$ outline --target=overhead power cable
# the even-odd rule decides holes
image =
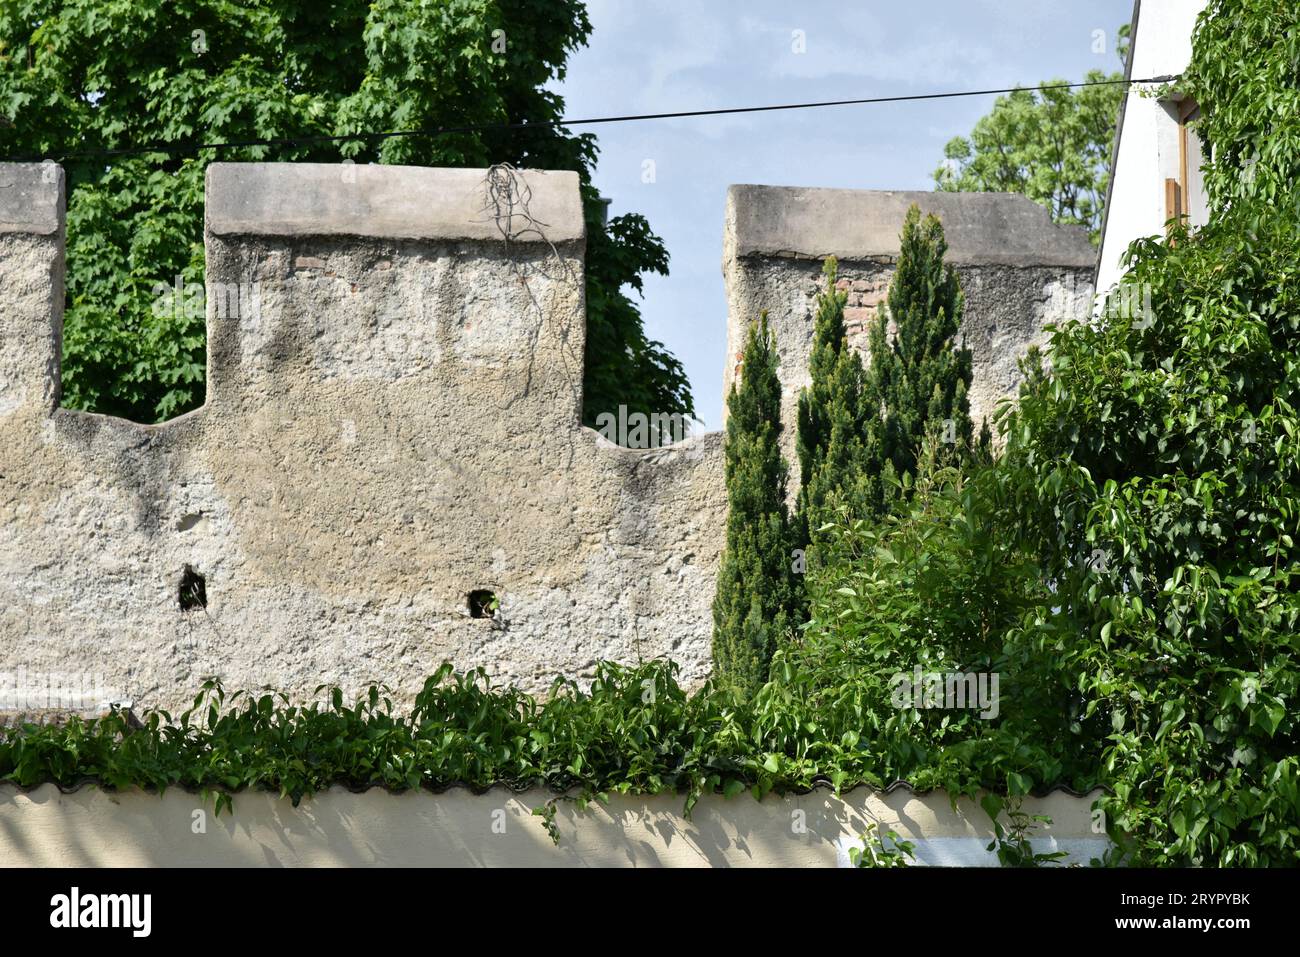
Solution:
[[[574,119],[565,118],[536,122],[486,123],[423,129],[352,133],[335,135],[313,135],[214,142],[162,143],[66,153],[60,161],[157,153],[187,153],[210,149],[215,150],[365,140],[374,141],[403,137],[439,136],[454,134],[583,126],[642,121],[812,109],[861,105],[924,101],[1014,93],[1021,90],[1042,91],[1100,86],[1168,83],[1179,78],[1176,74],[1140,79],[1120,79],[1047,84],[989,89],[874,97],[812,102],[624,115]]]

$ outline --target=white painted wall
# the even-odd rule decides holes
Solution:
[[[572,802],[559,803],[556,820],[562,839],[557,847],[532,811],[554,797],[549,791],[512,792],[497,788],[479,796],[458,788],[439,794],[419,791],[396,794],[377,788],[358,794],[337,787],[304,799],[298,807],[270,792],[236,793],[233,812],[214,816],[212,803],[176,787],[159,796],[134,790],[111,794],[89,785],[67,794],[48,784],[26,793],[0,783],[0,867],[204,866],[699,867],[848,867],[848,851],[871,822],[914,843],[917,865],[997,866],[996,855],[985,848],[994,839],[987,814],[969,798],[953,804],[945,793],[916,794],[903,787],[886,794],[860,787],[839,797],[822,788],[805,795],[768,795],[761,803],[745,793],[733,798],[704,795],[686,820],[683,795],[611,795],[608,805],[594,803],[580,813]],[[1068,862],[1085,866],[1109,847],[1105,834],[1097,832],[1091,807],[1101,791],[1077,798],[1059,790],[1045,797],[1025,799],[1022,810],[1052,818],[1030,836],[1035,852],[1066,851]]]
[[[1180,177],[1180,161],[1177,102],[1153,98],[1151,85],[1136,84],[1129,89],[1101,253],[1096,288],[1100,294],[1114,285],[1123,273],[1119,260],[1131,242],[1139,237],[1163,234],[1165,223],[1165,179]],[[1181,74],[1190,62],[1192,33],[1197,16],[1208,0],[1141,0],[1139,19],[1132,43],[1132,78],[1141,78]]]

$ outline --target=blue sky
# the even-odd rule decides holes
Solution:
[[[568,76],[559,85],[570,118],[996,88],[1057,78],[1079,80],[1088,69],[1119,70],[1114,32],[1131,17],[1132,0],[921,0],[911,3],[746,0],[588,0],[593,29],[589,46],[571,57]],[[950,100],[589,126],[598,134],[601,156],[594,180],[617,214],[644,213],[672,255],[669,277],[648,277],[642,309],[649,337],[662,341],[682,361],[690,378],[700,419],[711,429],[720,428],[727,308],[721,273],[721,237],[726,188],[734,183],[892,189],[930,189],[947,140],[968,131],[991,108],[992,96]],[[654,163],[654,182],[642,182],[647,160]],[[796,31],[803,31],[805,53],[794,52]],[[1105,52],[1093,52],[1100,38]]]

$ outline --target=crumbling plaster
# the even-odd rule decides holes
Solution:
[[[558,675],[589,679],[598,660],[673,656],[691,685],[708,674],[712,590],[725,507],[718,433],[643,453],[616,448],[579,423],[584,346],[583,228],[576,174],[527,172],[532,216],[546,225],[543,237],[482,209],[484,172],[403,168],[215,164],[207,174],[207,281],[256,288],[257,315],[221,316],[208,296],[208,397],[202,409],[157,427],[57,408],[63,215],[25,224],[21,207],[61,202],[62,182],[44,183],[40,166],[3,166],[0,175],[27,192],[4,207],[0,291],[6,302],[0,384],[0,671],[95,672],[112,698],[179,708],[204,676],[220,675],[231,688],[271,685],[302,697],[326,681],[352,692],[377,679],[408,699],[445,658],[540,692]],[[208,607],[181,612],[177,588],[185,564],[205,576]],[[466,595],[490,588],[502,601],[497,618],[471,618]]]
[[[219,675],[229,688],[275,687],[301,699],[330,682],[352,694],[379,680],[405,703],[444,659],[540,693],[560,674],[585,683],[599,661],[673,657],[690,687],[710,673],[711,605],[726,511],[721,432],[645,452],[618,448],[579,424],[585,340],[584,228],[576,174],[311,164],[213,164],[207,174],[208,393],[203,408],[156,427],[59,408],[63,289],[64,180],[56,165],[0,165],[0,674],[94,676],[92,710],[110,700],[181,709],[204,677]],[[791,462],[795,396],[805,382],[812,312],[824,255],[839,255],[855,342],[889,282],[905,207],[914,200],[941,214],[967,294],[966,337],[975,354],[975,415],[1015,389],[1015,360],[1050,321],[1090,300],[1092,251],[1081,232],[1060,229],[1023,198],[732,187],[724,232],[731,381],[746,325],[767,309],[777,332]],[[503,174],[532,217],[500,213],[484,185]],[[186,565],[205,577],[207,607],[181,610],[178,588]],[[501,599],[495,618],[473,618],[466,596],[483,588]]]

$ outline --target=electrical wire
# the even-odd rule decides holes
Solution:
[[[204,150],[232,149],[362,140],[377,141],[394,138],[444,135],[529,129],[541,129],[656,120],[812,109],[859,105],[925,101],[1012,93],[1020,90],[1041,91],[1099,86],[1166,83],[1178,79],[1174,74],[1143,79],[1123,79],[1043,84],[1031,87],[1021,86],[1004,88],[876,97],[771,105],[622,115],[575,119],[560,119],[537,122],[522,121],[496,124],[474,124],[423,129],[241,140],[171,144],[165,143],[66,153],[59,161],[102,158],[155,153],[186,153]]]

